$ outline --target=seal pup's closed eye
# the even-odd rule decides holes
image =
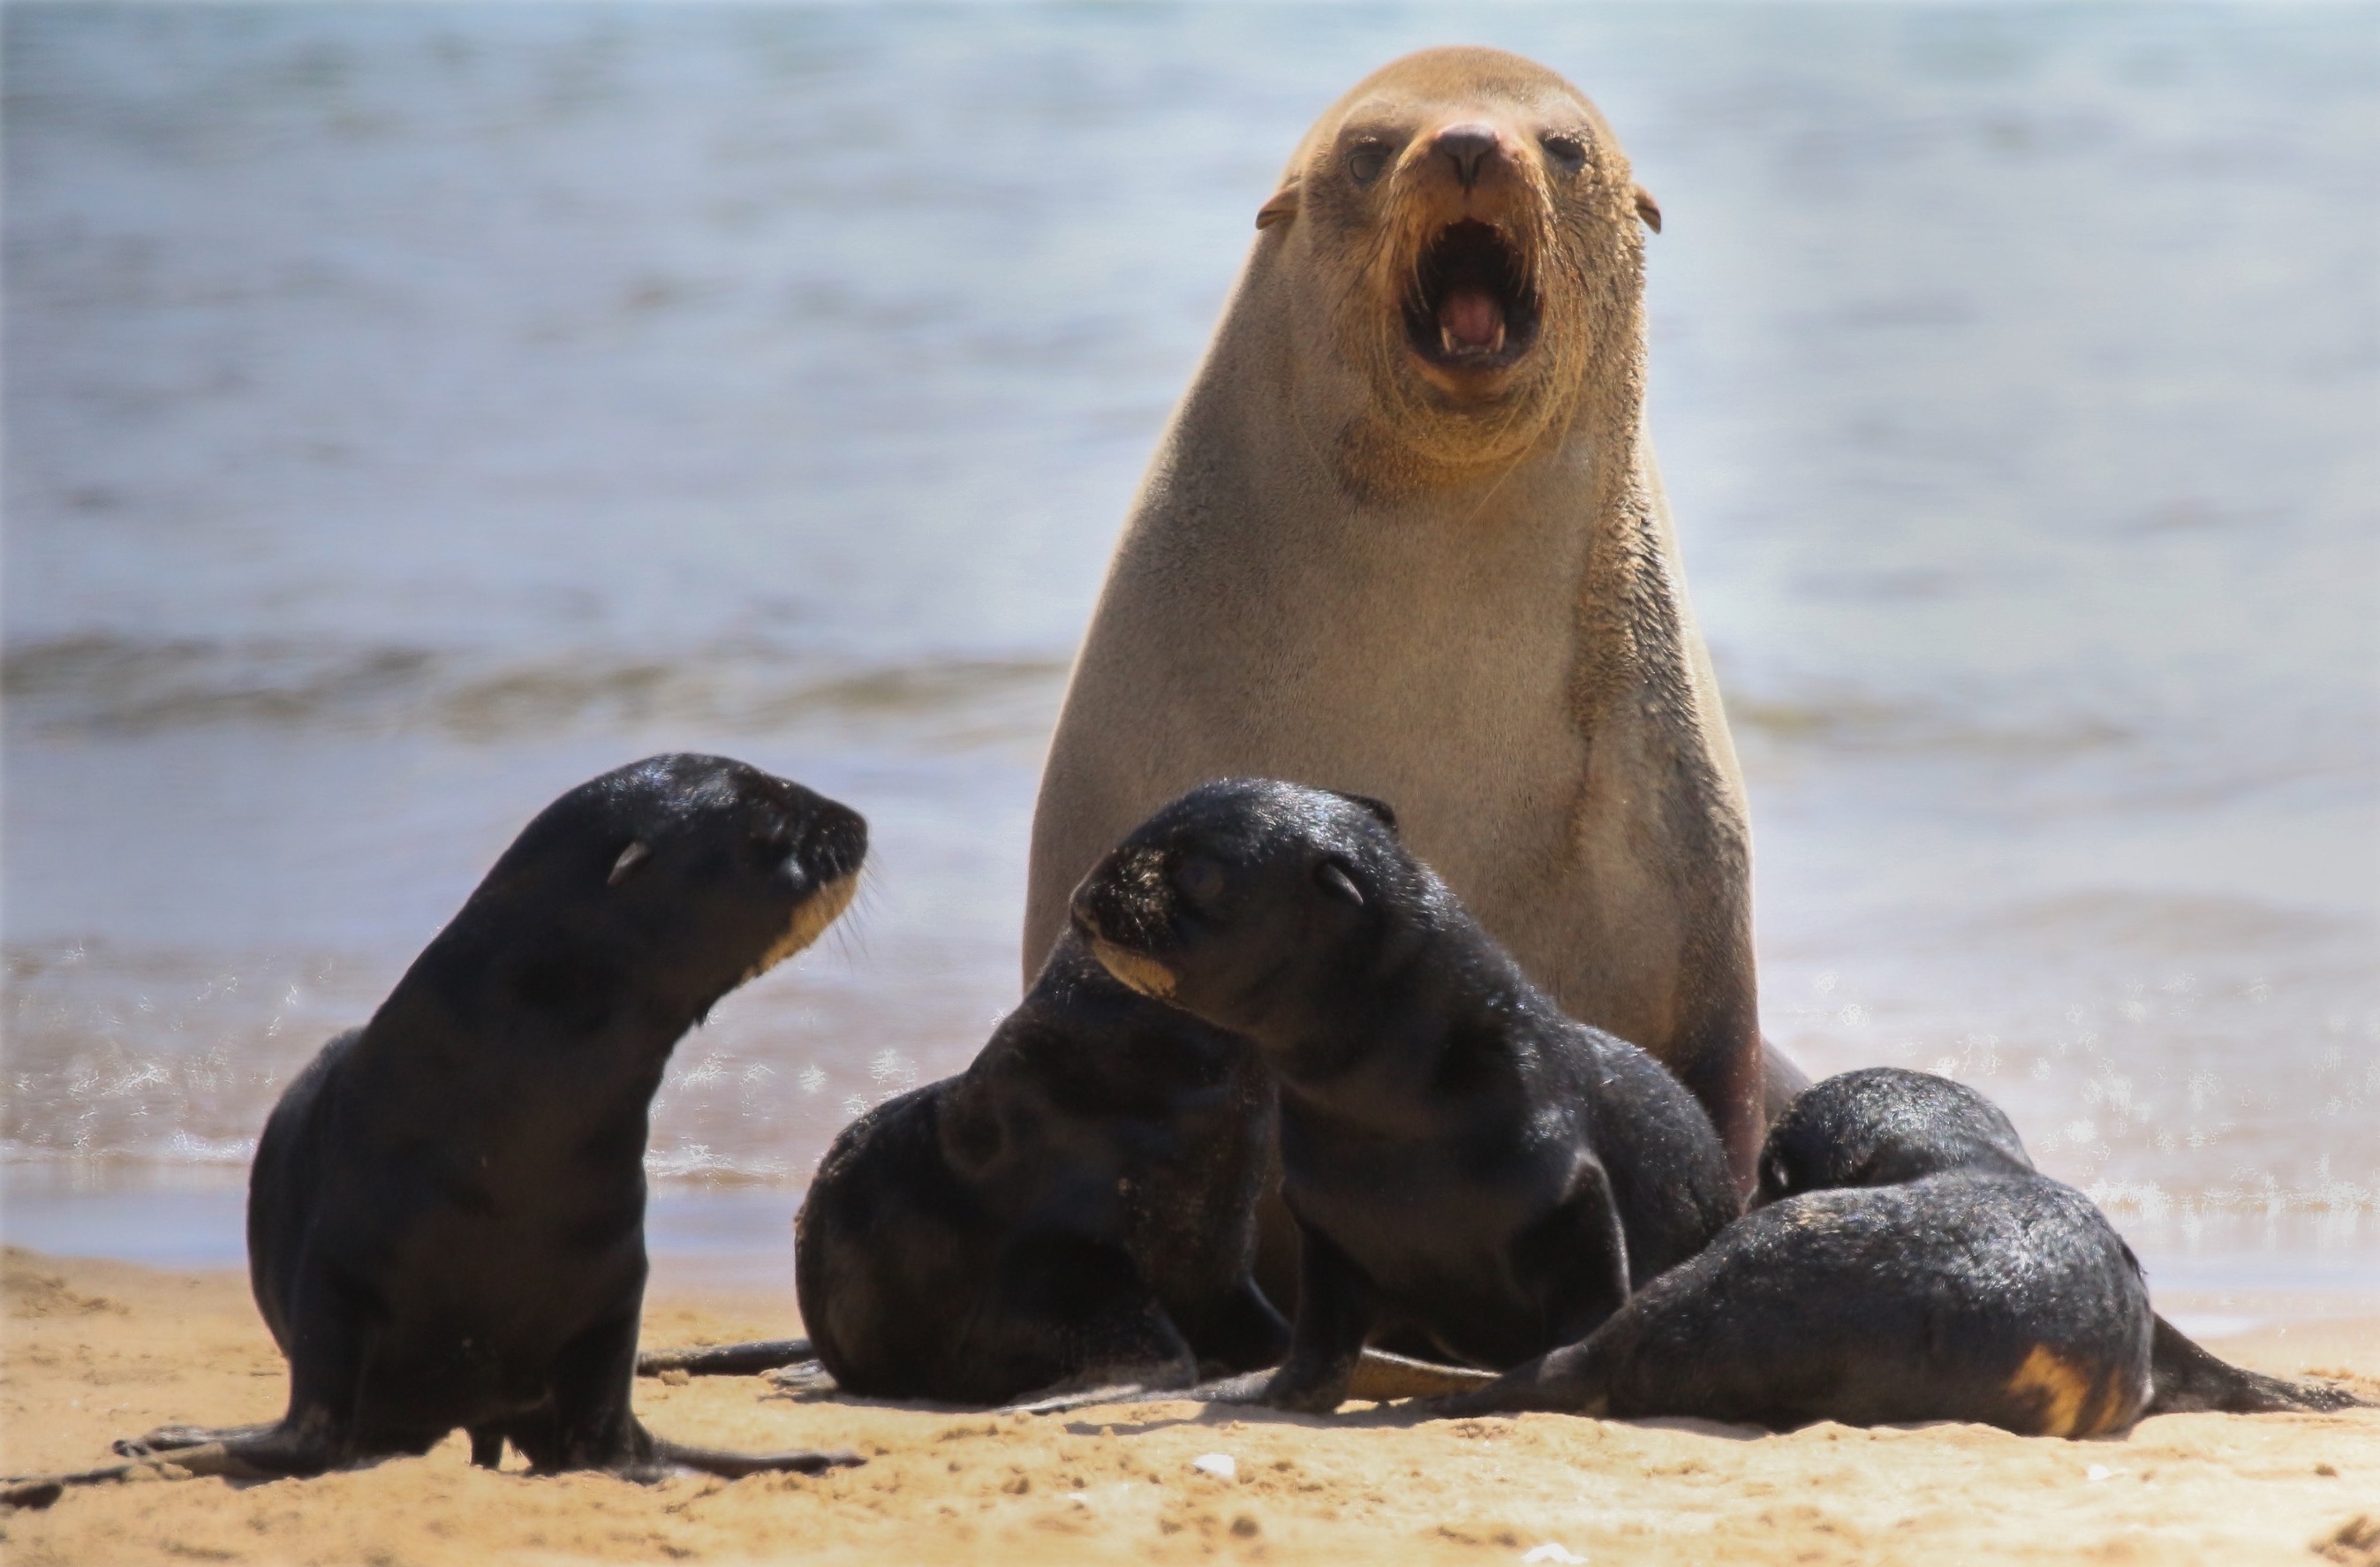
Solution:
[[[1289,1358],[1253,1395],[1280,1407],[1329,1411],[1349,1395],[1367,1338],[1413,1333],[1457,1365],[1502,1369],[1590,1330],[1652,1276],[1692,1255],[1738,1212],[1726,1160],[1707,1119],[1686,1090],[1645,1051],[1563,1015],[1399,840],[1395,814],[1378,800],[1270,781],[1223,780],[1198,788],[1157,812],[1085,878],[1071,905],[1075,938],[1129,986],[1164,973],[1163,1001],[1208,1025],[1245,1034],[1280,1082],[1283,1193],[1301,1233],[1300,1292]]]
[[[630,1395],[645,1272],[643,1159],[650,1105],[676,1041],[725,993],[811,941],[846,905],[866,854],[867,826],[856,812],[795,784],[724,758],[671,754],[614,771],[565,794],[530,822],[364,1027],[334,1039],[291,1084],[268,1120],[251,1169],[248,1225],[251,1279],[261,1313],[290,1364],[289,1406],[282,1421],[226,1430],[167,1428],[118,1448],[201,1475],[303,1476],[389,1455],[423,1453],[458,1426],[470,1431],[474,1462],[494,1467],[508,1442],[540,1471],[595,1468],[645,1479],[684,1466],[731,1476],[768,1470],[813,1472],[858,1459],[822,1452],[747,1454],[692,1447],[653,1437],[631,1413]],[[116,1479],[138,1464],[71,1477]]]

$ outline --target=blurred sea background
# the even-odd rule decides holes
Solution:
[[[1668,217],[1650,247],[1654,427],[1753,797],[1765,1025],[1815,1075],[1880,1062],[1943,1070],[1997,1097],[2044,1166],[2107,1204],[2167,1290],[2287,1292],[2299,1302],[2380,1291],[2380,17],[2370,6],[1478,6],[9,5],[5,29],[5,1106],[0,1109],[0,1221],[14,1243],[184,1267],[238,1265],[243,1166],[275,1093],[329,1034],[361,1020],[528,816],[580,779],[657,749],[717,749],[795,776],[864,810],[876,845],[865,901],[818,949],[728,1001],[679,1050],[653,1120],[657,1268],[789,1282],[789,1216],[825,1143],[861,1106],[964,1065],[1015,996],[1026,831],[1041,751],[1117,526],[1297,135],[1355,77],[1413,46],[1471,40],[1541,58],[1598,99]]]

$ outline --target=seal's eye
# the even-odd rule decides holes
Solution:
[[[1379,142],[1367,142],[1357,143],[1347,154],[1346,165],[1351,177],[1359,185],[1368,184],[1378,177],[1387,164],[1389,150]]]
[[[1564,173],[1574,174],[1584,167],[1587,152],[1583,142],[1575,137],[1565,133],[1548,133],[1540,140],[1551,164]]]
[[[1211,906],[1223,893],[1226,878],[1224,870],[1217,862],[1203,856],[1193,855],[1184,857],[1173,869],[1172,879],[1179,891],[1196,905]]]

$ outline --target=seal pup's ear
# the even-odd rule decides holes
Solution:
[[[616,885],[641,863],[650,856],[650,847],[639,839],[631,843],[619,856],[607,877],[606,885]]]
[[[1653,233],[1659,234],[1662,226],[1662,215],[1658,203],[1650,192],[1639,184],[1633,187],[1633,202],[1636,213]]]
[[[1348,792],[1333,790],[1330,792],[1339,798],[1359,808],[1376,819],[1393,834],[1398,832],[1399,824],[1395,811],[1389,804],[1376,797]]]
[[[1313,873],[1317,884],[1329,893],[1358,907],[1363,907],[1366,901],[1364,893],[1350,875],[1342,862],[1334,858],[1326,858],[1317,865]]]
[[[1256,216],[1256,227],[1260,230],[1288,222],[1297,214],[1300,205],[1299,186],[1293,178],[1262,204]]]

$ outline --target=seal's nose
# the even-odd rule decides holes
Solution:
[[[1475,123],[1464,123],[1446,128],[1438,134],[1433,142],[1434,150],[1451,163],[1460,183],[1466,188],[1475,185],[1486,162],[1498,149],[1499,138],[1492,127]]]

